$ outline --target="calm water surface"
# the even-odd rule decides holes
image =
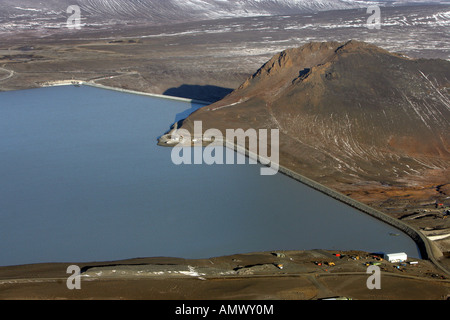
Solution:
[[[325,249],[356,249],[377,252],[405,252],[414,257],[420,256],[416,245],[409,237],[390,227],[281,174],[274,176],[260,176],[258,165],[209,166],[205,165],[175,166],[171,160],[171,149],[156,146],[157,138],[174,123],[199,107],[188,103],[86,87],[55,87],[0,93],[0,266],[47,262],[81,262],[106,261],[142,257],[165,256],[189,258],[202,258],[259,251]],[[390,233],[401,234],[394,237]]]

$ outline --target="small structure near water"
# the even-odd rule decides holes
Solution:
[[[394,263],[403,262],[407,260],[407,258],[408,258],[406,253],[393,253],[391,254],[385,254],[385,260],[390,261],[388,262]]]

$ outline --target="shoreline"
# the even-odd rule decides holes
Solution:
[[[429,260],[440,270],[450,276],[450,271],[443,267],[439,260],[443,255],[442,251],[430,240],[424,234],[407,224],[367,205],[342,194],[337,191],[316,182],[300,174],[278,164],[279,172],[324,194],[350,206],[378,220],[403,232],[415,242],[419,249],[421,255],[421,259]],[[40,87],[77,86],[81,85],[120,92],[176,101],[199,104],[206,106],[212,103],[211,102],[150,93],[143,92],[132,90],[119,88],[98,84],[92,81],[74,80],[64,80],[45,83]],[[258,159],[258,163],[262,165],[258,155],[254,155],[248,150],[239,145],[224,140],[224,146],[253,159]]]
[[[430,260],[435,266],[446,274],[450,276],[450,270],[446,269],[438,260],[444,256],[442,251],[425,235],[413,227],[361,202],[344,195],[335,190],[325,186],[302,175],[279,164],[275,164],[278,168],[278,172],[287,176],[334,199],[352,207],[363,213],[404,233],[413,240],[417,246],[422,259]],[[268,167],[272,165],[270,159],[264,158],[233,142],[225,140],[221,140],[217,143],[221,143],[224,147],[232,150],[247,157],[257,161],[261,165]],[[173,147],[177,144],[166,143],[171,139],[169,137],[173,131],[173,129],[161,137],[159,141],[163,140],[166,142],[159,145]],[[208,144],[208,142],[203,141],[203,145]],[[264,165],[261,160],[266,163],[270,165]]]

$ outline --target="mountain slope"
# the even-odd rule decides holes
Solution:
[[[240,0],[236,1],[216,0],[88,0],[67,0],[38,2],[30,0],[15,1],[11,0],[0,0],[0,17],[18,19],[29,17],[40,18],[44,22],[51,17],[56,19],[65,17],[67,7],[71,5],[79,5],[84,19],[108,20],[123,21],[145,21],[149,23],[160,24],[187,21],[266,15],[289,14],[330,10],[348,9],[366,7],[376,2],[359,0]]]
[[[201,109],[185,120],[182,127],[191,131],[194,121],[203,121],[203,129],[216,128],[223,132],[227,129],[248,128],[280,129],[280,163],[284,166],[323,183],[337,185],[345,183],[415,184],[426,179],[449,180],[450,149],[450,62],[442,60],[409,59],[362,42],[351,41],[346,43],[311,43],[300,48],[290,49],[276,55],[235,91],[221,101]]]

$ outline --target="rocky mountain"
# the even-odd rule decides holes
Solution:
[[[450,62],[443,60],[412,59],[398,54],[394,54],[373,45],[356,41],[343,43],[334,42],[312,43],[277,54],[236,90],[220,101],[195,112],[183,122],[182,128],[192,131],[194,121],[203,121],[203,129],[216,128],[223,132],[227,129],[280,129],[280,164],[322,183],[341,189],[357,184],[400,185],[413,185],[427,181],[450,181]]]

